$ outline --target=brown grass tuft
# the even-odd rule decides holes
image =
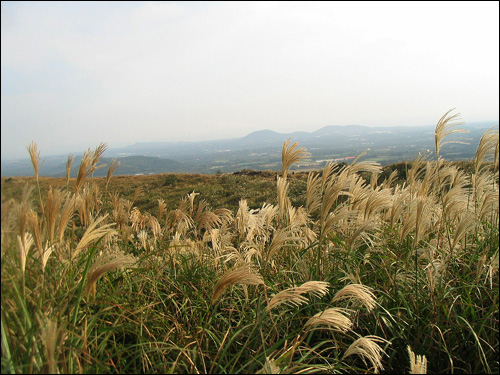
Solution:
[[[24,275],[25,269],[27,256],[30,250],[34,243],[33,238],[31,234],[27,232],[25,232],[23,238],[22,237],[18,235],[17,237],[18,241],[18,246],[20,262],[22,272]]]
[[[439,161],[440,155],[440,151],[443,145],[450,143],[458,143],[467,144],[467,143],[459,140],[455,140],[443,141],[445,137],[453,134],[460,133],[469,133],[469,131],[464,129],[456,129],[456,127],[465,124],[462,122],[454,122],[460,118],[460,113],[452,115],[449,114],[456,109],[452,108],[444,114],[437,124],[435,130],[435,144],[436,156]]]
[[[219,280],[215,286],[211,301],[212,305],[222,294],[228,286],[236,284],[247,285],[256,285],[263,284],[264,282],[262,277],[254,267],[248,264],[246,264],[237,267],[227,271]]]
[[[87,298],[92,292],[95,296],[95,290],[98,279],[102,277],[106,272],[116,269],[127,267],[133,267],[137,260],[134,256],[130,254],[126,255],[121,252],[111,252],[100,256],[92,266],[90,269],[89,274],[87,280],[86,288],[86,292]]]
[[[99,239],[109,234],[114,234],[117,232],[111,228],[115,224],[106,224],[99,227],[97,226],[104,221],[108,215],[100,217],[95,220],[90,224],[79,242],[77,246],[72,254],[72,257],[76,257],[79,253],[82,250],[88,245],[95,240]]]
[[[291,140],[289,139],[284,142],[282,150],[282,177],[286,179],[287,175],[287,172],[291,165],[300,161],[307,159],[310,155],[305,148],[297,148],[298,144],[297,142],[294,143],[289,147]]]
[[[489,128],[482,136],[477,148],[474,160],[474,169],[475,173],[479,173],[484,163],[488,161],[493,161],[495,167],[498,162],[498,153],[499,135],[498,131],[494,132],[493,128]]]
[[[36,179],[38,180],[39,176],[40,160],[40,152],[37,145],[33,140],[28,147],[27,147],[34,170]]]
[[[327,282],[317,281],[310,281],[305,283],[298,287],[294,287],[286,289],[276,294],[268,303],[267,310],[270,310],[282,304],[289,304],[293,306],[299,306],[310,301],[302,294],[310,293],[318,297],[322,297],[328,293],[328,287],[331,285]]]
[[[330,308],[326,310],[317,314],[312,317],[306,322],[305,326],[313,328],[319,326],[336,331],[345,332],[351,330],[353,323],[348,316],[352,311],[352,310],[341,308]]]
[[[382,356],[385,352],[376,342],[385,343],[390,343],[384,339],[377,336],[366,336],[358,339],[349,346],[343,357],[344,358],[355,354],[361,357],[366,366],[367,360],[371,363],[374,368],[375,373],[378,373],[379,371],[384,369],[381,362]]]
[[[281,370],[279,366],[276,363],[274,359],[270,359],[269,357],[266,357],[266,361],[262,369],[256,372],[256,374],[279,374]]]
[[[410,374],[426,374],[427,372],[427,360],[425,356],[426,355],[417,355],[412,351],[410,346],[408,344],[407,349],[409,354],[410,364]]]
[[[108,168],[108,170],[106,178],[106,190],[108,186],[111,178],[111,177],[116,170],[120,165],[120,162],[117,161],[115,157],[110,164]]]
[[[336,302],[342,300],[348,299],[349,300],[354,300],[363,305],[370,311],[376,307],[376,301],[375,296],[371,288],[361,284],[351,284],[344,287],[344,288],[337,292],[332,302]]]
[[[73,154],[69,154],[68,157],[66,165],[66,180],[67,186],[69,186],[69,182],[70,178],[71,167],[75,157]]]

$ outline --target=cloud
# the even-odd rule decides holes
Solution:
[[[144,2],[8,3],[2,2],[2,157],[19,154],[35,135],[41,149],[57,138],[67,149],[82,144],[93,147],[103,140],[112,145],[154,140],[196,140],[242,136],[251,131],[268,128],[278,131],[311,130],[331,124],[398,125],[427,125],[436,121],[448,109],[456,106],[471,121],[498,118],[498,11],[498,4],[457,3],[452,7],[443,3],[377,3],[269,2],[262,3]],[[59,137],[70,129],[68,138]],[[14,136],[21,146],[11,142]]]

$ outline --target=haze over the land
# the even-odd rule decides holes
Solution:
[[[33,139],[45,155],[83,151],[105,141],[110,147],[120,147],[140,142],[194,141],[242,137],[256,130],[269,129],[277,132],[314,131],[328,125],[407,126],[434,125],[449,108],[456,107],[464,122],[499,121],[499,2],[205,2],[7,2],[1,2],[1,159],[27,158],[26,147]]]

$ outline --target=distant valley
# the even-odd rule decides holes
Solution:
[[[434,148],[434,126],[408,127],[373,127],[354,125],[347,126],[327,126],[313,132],[278,133],[270,130],[255,131],[242,138],[196,142],[157,142],[137,143],[129,146],[107,150],[99,165],[109,165],[112,159],[116,158],[121,163],[114,175],[129,175],[171,173],[194,173],[209,174],[235,172],[245,169],[264,170],[279,170],[281,166],[281,151],[283,143],[289,138],[308,150],[311,155],[310,160],[294,168],[304,170],[319,169],[328,161],[348,161],[368,149],[362,160],[372,160],[384,165],[406,160],[413,160],[420,153],[429,151],[433,156]],[[471,133],[458,135],[467,139],[468,144],[446,144],[442,150],[442,155],[447,161],[468,160],[473,158],[480,139],[484,132],[492,126],[498,126],[498,122],[477,122],[463,125]],[[40,176],[57,177],[65,176],[67,155],[53,156],[45,156],[41,150],[42,165],[40,169]],[[1,161],[1,176],[34,176],[31,160],[27,159]],[[76,155],[71,174],[76,177],[81,155]],[[96,170],[95,176],[106,176],[107,166]]]

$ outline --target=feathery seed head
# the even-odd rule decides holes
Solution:
[[[384,369],[381,362],[382,356],[385,352],[376,342],[385,343],[390,343],[384,339],[377,336],[369,336],[361,337],[351,344],[345,353],[343,358],[356,354],[356,355],[360,356],[364,363],[367,364],[367,359],[372,365],[376,373]]]
[[[274,359],[270,359],[270,357],[266,357],[266,361],[262,369],[256,372],[256,374],[279,374],[281,370],[279,366],[276,363]]]
[[[40,152],[37,145],[33,140],[28,147],[27,147],[34,170],[36,178],[38,179],[39,175],[40,161]]]
[[[464,129],[456,129],[456,127],[465,124],[462,122],[456,122],[454,121],[460,119],[460,114],[458,113],[454,115],[449,115],[456,108],[452,108],[444,114],[437,124],[435,130],[435,142],[436,156],[439,162],[440,155],[440,151],[443,145],[450,143],[457,143],[468,144],[462,141],[456,140],[451,140],[443,142],[444,138],[450,135],[458,133],[469,133],[469,131]]]
[[[310,301],[302,294],[310,293],[317,297],[322,297],[328,293],[328,287],[331,285],[327,282],[317,281],[310,281],[305,283],[298,287],[294,287],[286,289],[276,294],[270,301],[267,307],[267,310],[270,310],[282,304],[288,304],[296,306],[299,306]]]
[[[222,294],[229,285],[239,284],[242,285],[256,285],[263,284],[264,282],[262,277],[254,267],[249,264],[242,265],[227,271],[219,280],[215,286],[211,302],[214,303]]]
[[[115,235],[116,231],[111,227],[115,224],[106,224],[99,227],[97,226],[104,221],[108,215],[107,213],[106,215],[98,218],[91,223],[80,240],[77,246],[74,251],[72,256],[75,257],[79,254],[79,252],[92,242],[105,236],[106,235],[111,234]]]
[[[499,133],[492,128],[490,128],[482,136],[478,145],[474,160],[474,167],[475,173],[479,173],[485,161],[493,161],[494,165],[498,164],[499,137]]]
[[[427,372],[427,358],[423,355],[417,355],[412,351],[410,346],[408,344],[407,349],[409,354],[410,362],[410,374],[426,374]]]
[[[351,284],[346,286],[337,292],[332,302],[336,302],[341,300],[350,299],[354,300],[363,305],[370,311],[376,307],[376,301],[375,296],[371,288],[361,284]]]
[[[119,163],[115,157],[110,164],[108,170],[106,178],[106,187],[108,186],[110,179],[113,174],[120,165],[120,161]]]
[[[17,235],[18,245],[19,254],[22,273],[24,274],[25,271],[26,259],[30,249],[34,243],[33,238],[31,234],[27,232],[24,232],[23,239],[21,236]]]
[[[95,295],[95,287],[98,279],[103,276],[107,272],[116,269],[118,269],[126,267],[130,268],[134,266],[137,260],[133,255],[129,254],[125,255],[123,252],[120,251],[116,252],[111,252],[100,255],[93,265],[91,266],[87,280],[86,288],[86,292],[87,298],[92,291]]]
[[[336,331],[345,332],[351,330],[353,323],[348,316],[352,311],[352,310],[341,308],[329,308],[322,312],[316,314],[312,317],[306,322],[305,326],[314,328],[319,326]]]
[[[305,148],[297,148],[299,143],[295,142],[289,147],[291,140],[292,139],[288,139],[288,140],[284,142],[282,150],[282,177],[286,179],[288,168],[289,170],[290,166],[300,161],[306,160],[310,155]]]

